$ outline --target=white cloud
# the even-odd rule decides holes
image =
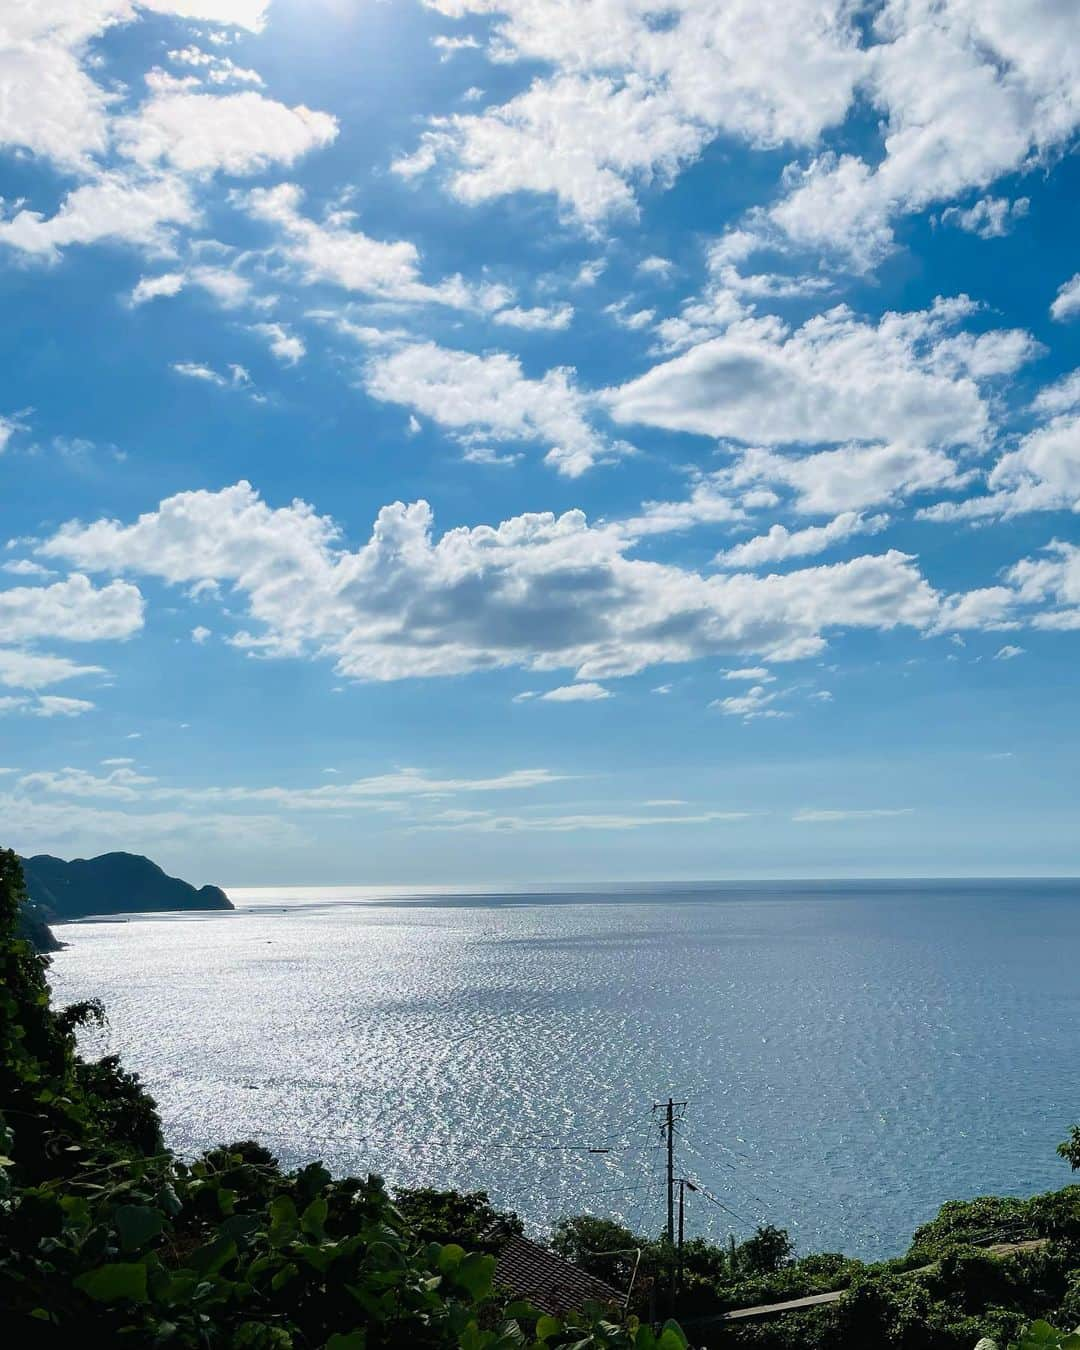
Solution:
[[[679,815],[637,815],[614,813],[585,813],[557,816],[500,815],[471,813],[447,813],[449,818],[415,825],[413,829],[425,831],[514,832],[565,833],[595,830],[612,831],[629,831],[660,826],[685,825],[699,825],[746,820],[751,816],[746,812],[707,812]]]
[[[130,760],[119,762],[105,776],[69,766],[60,770],[32,772],[18,779],[19,791],[40,796],[139,803],[171,803],[194,807],[212,805],[224,808],[252,803],[283,811],[314,812],[368,811],[380,809],[404,809],[405,803],[428,803],[463,795],[531,791],[565,781],[566,776],[543,769],[522,769],[482,778],[439,778],[419,769],[405,769],[348,782],[323,784],[313,787],[239,786],[175,787],[130,769]]]
[[[559,306],[526,308],[514,307],[498,311],[492,317],[495,323],[511,326],[526,330],[549,330],[562,331],[569,327],[575,314],[572,305],[564,304]]]
[[[198,625],[191,630],[191,638],[193,642],[199,645],[204,644],[212,634],[210,629],[202,625]]]
[[[1008,644],[1003,646],[995,653],[994,660],[999,661],[1008,661],[1016,658],[1024,654],[1025,649],[1016,645]]]
[[[16,688],[35,689],[55,684],[61,681],[88,675],[104,674],[103,668],[95,665],[80,665],[66,658],[18,649],[0,647],[0,685]]]
[[[764,683],[771,682],[776,678],[770,674],[766,667],[747,667],[727,670],[724,674],[724,679],[730,681],[751,681],[755,683]]]
[[[1066,6],[1033,0],[887,0],[874,19],[875,44],[868,50],[867,93],[884,118],[884,154],[876,168],[852,155],[820,154],[795,181],[792,191],[769,214],[798,246],[842,251],[859,267],[870,267],[893,246],[892,219],[897,213],[916,211],[988,186],[1002,175],[1025,167],[1067,141],[1080,121],[1080,49],[1075,41],[1075,17]]]
[[[249,176],[276,164],[288,166],[313,149],[325,147],[337,137],[338,125],[334,117],[300,105],[290,108],[251,90],[225,95],[170,91],[157,92],[134,114],[116,119],[115,128],[119,151],[145,168],[166,164],[182,173],[203,174],[220,171],[233,176]]]
[[[792,817],[793,821],[799,823],[829,823],[901,817],[914,814],[914,808],[827,809],[808,809],[798,810]]]
[[[415,245],[407,241],[386,242],[375,240],[353,227],[353,215],[343,211],[332,212],[321,224],[301,213],[302,191],[296,184],[282,183],[271,188],[251,190],[243,200],[251,216],[276,226],[284,240],[280,246],[286,257],[303,269],[307,282],[330,282],[342,288],[380,298],[488,311],[505,307],[514,297],[505,287],[483,284],[474,287],[455,275],[434,286],[424,283],[420,276],[420,255]]]
[[[607,267],[607,261],[604,257],[587,261],[581,264],[573,283],[574,287],[590,287],[594,286]]]
[[[134,308],[156,298],[174,296],[187,286],[195,285],[205,290],[225,308],[231,308],[243,304],[250,296],[251,284],[246,278],[231,268],[205,266],[196,266],[181,272],[171,272],[149,277],[141,277],[130,294],[130,303]]]
[[[233,363],[228,366],[229,374],[225,375],[202,363],[194,362],[175,362],[171,367],[178,375],[222,388],[245,388],[251,385],[250,375],[243,366]]]
[[[669,259],[656,255],[650,255],[640,261],[637,265],[636,270],[644,275],[657,277],[663,280],[667,279],[674,269],[674,263]]]
[[[763,486],[788,488],[794,495],[792,508],[803,514],[832,515],[901,500],[917,492],[961,486],[971,478],[970,472],[960,473],[955,462],[942,451],[899,445],[851,445],[801,456],[779,454],[769,450],[749,449],[737,454],[730,467],[713,475],[714,488],[731,493]]]
[[[1071,279],[1060,286],[1057,295],[1050,308],[1051,317],[1059,321],[1066,321],[1075,318],[1080,312],[1080,273],[1076,273]]]
[[[0,415],[0,453],[3,453],[15,432],[20,429],[20,424],[18,420],[4,415]]]
[[[183,273],[170,272],[151,277],[141,277],[131,292],[130,303],[134,306],[138,306],[158,297],[169,297],[177,295],[183,287],[186,279]]]
[[[1039,391],[1032,403],[1032,410],[1040,415],[1048,416],[1080,408],[1080,367]]]
[[[728,523],[744,520],[745,510],[732,497],[730,492],[720,490],[712,479],[704,479],[695,483],[689,498],[679,501],[650,501],[643,504],[641,514],[618,523],[618,527],[628,539],[637,539],[645,536],[679,532],[705,524]]]
[[[137,0],[144,9],[179,17],[244,28],[253,33],[262,32],[271,0]]]
[[[615,420],[761,444],[806,444],[855,440],[938,446],[978,444],[987,432],[988,416],[977,385],[970,373],[956,371],[957,355],[946,334],[949,327],[973,308],[964,296],[915,313],[886,313],[876,325],[860,320],[844,305],[820,314],[793,331],[775,319],[737,319],[725,331],[607,394]]]
[[[649,327],[655,318],[656,312],[654,308],[644,308],[634,311],[629,311],[627,301],[624,300],[607,305],[604,312],[608,314],[621,326],[632,331],[636,331]]]
[[[1024,559],[1008,570],[1004,579],[1015,591],[1018,603],[1034,605],[1052,604],[1055,608],[1033,615],[1032,626],[1055,630],[1080,629],[1080,547],[1065,541],[1054,540],[1044,549],[1041,558]]]
[[[289,331],[284,325],[274,322],[253,325],[251,331],[266,339],[273,355],[284,364],[295,365],[306,355],[306,347],[302,339]]]
[[[0,105],[5,111],[0,123],[0,144],[24,148],[66,169],[85,167],[91,155],[103,152],[108,142],[107,119],[110,96],[83,68],[88,43],[131,11],[125,0],[87,0],[83,3],[31,4],[6,5],[0,15]]]
[[[1021,197],[1012,202],[1002,197],[984,197],[975,202],[970,208],[949,207],[942,214],[941,221],[953,224],[967,232],[975,234],[984,239],[1000,237],[1008,234],[1014,222],[1028,214],[1030,203],[1029,198]]]
[[[417,343],[368,361],[364,385],[374,398],[407,406],[456,433],[469,446],[492,440],[500,442],[539,441],[548,445],[546,462],[566,476],[577,477],[597,463],[609,461],[625,450],[624,445],[607,441],[588,423],[589,401],[575,386],[571,368],[555,368],[539,379],[526,378],[518,358],[502,353],[481,356],[428,343]]]
[[[92,641],[124,639],[139,631],[143,624],[143,599],[137,587],[126,581],[115,580],[97,589],[85,575],[76,573],[63,580],[44,586],[10,588],[0,592],[0,632],[7,643],[21,643],[49,637],[59,637],[66,641]]]
[[[837,516],[826,525],[791,531],[781,524],[773,524],[767,533],[734,546],[716,555],[714,562],[724,568],[755,567],[765,563],[821,553],[834,544],[856,535],[878,533],[888,525],[889,517],[883,514],[867,517],[857,512],[847,511]]]
[[[128,526],[115,521],[71,522],[38,547],[40,557],[68,559],[84,569],[154,576],[184,587],[209,579],[231,589],[230,607],[245,600],[256,631],[235,634],[233,644],[269,655],[331,656],[342,675],[375,680],[520,666],[538,671],[573,670],[578,680],[595,681],[713,654],[759,653],[772,659],[797,659],[821,650],[825,633],[845,628],[929,628],[938,620],[943,603],[908,556],[895,551],[763,577],[746,574],[707,577],[678,566],[626,557],[630,543],[617,526],[590,526],[581,512],[524,514],[493,526],[460,527],[435,538],[431,510],[424,502],[383,507],[369,541],[353,552],[342,546],[336,526],[302,502],[271,510],[245,482],[222,491],[178,493]]]
[[[207,52],[193,43],[185,48],[170,50],[167,54],[168,59],[175,64],[197,69],[213,84],[241,83],[262,86],[264,82],[259,74],[254,70],[240,67],[227,57]]]
[[[635,0],[615,0],[602,6],[568,6],[556,0],[427,0],[431,6],[455,18],[471,13],[499,14],[492,50],[498,60],[546,64],[552,73],[536,77],[526,90],[478,115],[435,118],[415,154],[397,163],[398,172],[413,177],[444,161],[449,165],[448,188],[460,199],[473,204],[518,191],[553,194],[567,213],[593,228],[614,212],[633,213],[637,187],[651,181],[667,182],[719,132],[728,132],[763,147],[788,142],[813,144],[825,127],[841,121],[865,64],[843,3],[788,0],[762,8],[751,0],[680,0],[663,11],[670,22],[656,23],[656,12]]]
[[[441,52],[440,61],[445,62],[449,60],[460,51],[469,50],[478,50],[481,44],[473,36],[456,37],[437,35],[431,38],[432,45]]]
[[[1017,448],[1002,455],[987,476],[989,495],[968,497],[965,501],[939,503],[919,511],[920,518],[941,522],[1003,518],[1007,519],[1025,513],[1049,510],[1080,510],[1080,414],[1079,410],[1059,414],[1020,438]],[[1068,401],[1072,397],[1073,385],[1064,381],[1046,391],[1046,408]]]
[[[784,691],[768,691],[763,684],[751,685],[746,694],[729,696],[711,701],[707,706],[718,709],[724,716],[737,716],[747,721],[763,718],[783,718],[791,715],[772,706],[782,696]]]
[[[175,175],[132,177],[118,173],[103,173],[92,182],[71,190],[51,218],[24,207],[6,219],[0,219],[0,244],[55,262],[64,247],[105,242],[123,243],[163,253],[172,252],[174,227],[194,224],[199,217],[187,184]]]
[[[602,685],[594,682],[586,682],[554,688],[539,696],[541,701],[574,702],[603,700],[612,697],[611,692]]]
[[[47,568],[40,564],[28,559],[19,559],[10,561],[0,565],[0,570],[16,576],[26,576],[42,578],[55,575],[52,569]]]
[[[77,717],[93,710],[96,706],[92,701],[54,695],[41,695],[27,710],[30,715],[47,718],[58,717]]]

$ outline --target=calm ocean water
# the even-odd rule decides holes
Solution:
[[[184,1152],[255,1135],[290,1165],[319,1156],[338,1174],[374,1169],[401,1183],[484,1188],[541,1230],[562,1213],[602,1212],[657,1231],[663,1224],[662,1146],[651,1105],[670,1096],[688,1103],[677,1137],[677,1169],[707,1186],[715,1200],[694,1196],[688,1227],[720,1237],[766,1218],[790,1228],[801,1251],[836,1249],[867,1257],[897,1253],[944,1199],[992,1192],[1021,1194],[1065,1184],[1070,1174],[1053,1149],[1080,1112],[1080,889],[1078,881],[620,886],[506,895],[388,895],[384,890],[233,891],[237,913],[67,924],[51,976],[61,1001],[102,996],[111,1019],[107,1033],[88,1037],[87,1050],[119,1050],[157,1097],[170,1143]]]

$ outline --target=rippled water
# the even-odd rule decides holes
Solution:
[[[705,1184],[720,1204],[694,1195],[687,1226],[720,1237],[766,1217],[791,1228],[801,1250],[838,1249],[866,1257],[896,1253],[944,1199],[990,1192],[1024,1194],[1069,1180],[1053,1147],[1080,1113],[1080,884],[1065,882],[670,887],[378,900],[363,892],[233,892],[238,912],[65,925],[51,976],[61,1001],[100,995],[107,1004],[111,1028],[86,1048],[119,1050],[157,1097],[170,1143],[184,1151],[256,1135],[290,1164],[319,1156],[338,1173],[377,1169],[398,1183],[482,1187],[541,1229],[563,1212],[609,1213],[656,1231],[663,1223],[662,1144],[650,1106],[670,1095],[688,1102],[677,1140],[677,1170]]]

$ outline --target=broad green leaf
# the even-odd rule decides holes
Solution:
[[[687,1350],[687,1341],[680,1327],[672,1321],[668,1321],[664,1326],[657,1343],[657,1350]]]
[[[321,1239],[324,1235],[324,1227],[328,1212],[328,1204],[326,1199],[322,1197],[316,1197],[307,1207],[302,1214],[300,1222],[301,1228],[305,1233],[317,1239]]]
[[[456,1270],[466,1256],[463,1248],[456,1244],[450,1243],[437,1248],[435,1260],[438,1269],[446,1274]]]
[[[283,1266],[273,1277],[271,1281],[271,1288],[276,1292],[280,1291],[287,1283],[297,1276],[299,1272],[298,1268],[295,1264],[290,1262]]]
[[[493,1286],[493,1277],[496,1261],[495,1256],[487,1256],[477,1253],[470,1253],[460,1264],[454,1274],[455,1281],[464,1288],[474,1300],[481,1300],[491,1295]]]
[[[141,1302],[146,1300],[146,1267],[141,1263],[110,1263],[85,1273],[73,1281],[75,1286],[94,1300],[107,1303],[122,1300]]]
[[[237,1246],[232,1238],[220,1237],[194,1250],[188,1260],[190,1265],[202,1276],[216,1275],[230,1261],[237,1257]]]
[[[274,1247],[283,1246],[295,1236],[297,1229],[297,1211],[294,1203],[289,1196],[282,1195],[274,1198],[269,1207],[271,1221],[269,1231],[269,1240]]]
[[[558,1318],[548,1315],[542,1315],[537,1321],[535,1331],[536,1339],[541,1340],[546,1340],[560,1333],[562,1329],[562,1323]]]
[[[327,1340],[325,1350],[365,1350],[366,1344],[366,1333],[359,1329],[348,1333],[335,1333]]]
[[[128,1253],[136,1251],[149,1243],[160,1234],[164,1225],[164,1219],[161,1212],[147,1205],[125,1204],[117,1207],[113,1215],[113,1221],[118,1232],[122,1251]]]

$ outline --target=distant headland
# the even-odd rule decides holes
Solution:
[[[107,915],[159,911],[192,911],[233,909],[223,889],[210,884],[199,888],[167,874],[149,858],[125,852],[112,852],[88,859],[79,858],[68,861],[46,854],[21,859],[29,903],[24,921],[25,932],[39,950],[53,950],[58,946],[47,925],[94,915]]]

